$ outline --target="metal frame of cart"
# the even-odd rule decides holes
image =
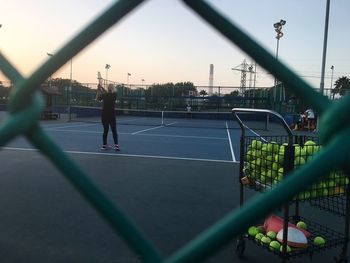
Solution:
[[[335,171],[328,176],[308,187],[305,191],[300,193],[294,198],[283,205],[283,230],[282,251],[271,251],[280,257],[283,262],[292,258],[304,255],[312,256],[316,252],[338,246],[342,246],[342,250],[335,262],[347,262],[347,247],[349,239],[349,202],[350,190],[348,177],[344,175],[344,171]],[[241,129],[240,146],[240,167],[239,171],[240,195],[240,206],[244,206],[244,189],[249,188],[259,192],[267,191],[273,187],[293,170],[304,164],[306,160],[313,157],[314,153],[320,147],[319,145],[303,146],[307,140],[319,141],[316,136],[306,136],[294,135],[290,128],[281,115],[271,110],[259,109],[234,108],[232,111],[234,119],[238,121]],[[321,234],[327,238],[327,242],[325,246],[320,247],[310,243],[306,248],[300,249],[296,249],[289,253],[287,251],[288,227],[288,222],[295,223],[300,220],[307,221],[308,229],[312,234],[310,240],[317,235]],[[267,125],[271,117],[282,125],[287,135],[267,136],[262,137],[258,136],[247,136],[246,131],[247,127],[239,116],[241,114],[266,114]],[[299,215],[299,206],[301,202],[307,202],[311,205],[316,207],[341,216],[345,217],[344,233],[340,233],[322,225],[304,218]],[[237,243],[236,250],[239,256],[243,255],[245,248],[245,238],[252,241],[258,245],[269,250],[269,246],[264,245],[244,234],[238,238]],[[294,213],[291,217],[289,209],[293,204],[295,207]],[[266,124],[264,128],[269,129]],[[279,162],[279,158],[284,161]]]

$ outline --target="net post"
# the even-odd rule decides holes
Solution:
[[[71,122],[72,121],[71,114],[71,105],[69,105],[68,108],[68,121]]]
[[[161,111],[161,125],[164,125],[164,111]]]

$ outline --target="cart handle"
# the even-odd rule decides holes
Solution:
[[[274,111],[265,109],[259,109],[239,108],[233,108],[232,110],[233,116],[238,122],[241,128],[242,132],[242,136],[246,135],[245,134],[245,129],[246,127],[240,118],[239,119],[238,113],[252,113],[250,114],[257,113],[266,114],[268,119],[270,114],[271,115],[275,116],[280,121],[282,125],[285,129],[288,134],[290,146],[293,142],[293,135],[292,131],[282,116],[278,113]]]

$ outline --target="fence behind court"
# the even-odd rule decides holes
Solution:
[[[182,1],[190,8],[231,42],[237,45],[260,65],[273,74],[290,90],[310,105],[321,115],[320,136],[324,147],[310,163],[297,170],[275,188],[252,200],[238,211],[233,211],[221,220],[166,259],[161,254],[153,244],[133,222],[117,207],[53,141],[43,130],[37,122],[44,107],[43,99],[37,91],[39,86],[53,73],[113,25],[143,2],[135,0],[122,0],[115,3],[81,32],[30,76],[26,80],[4,56],[0,53],[0,67],[4,74],[15,84],[15,89],[11,95],[9,107],[10,115],[0,130],[0,145],[4,146],[12,139],[22,134],[55,164],[56,166],[112,227],[142,259],[145,262],[197,262],[207,258],[244,231],[252,224],[292,198],[305,187],[311,184],[321,177],[340,167],[347,168],[347,159],[350,140],[348,140],[350,117],[347,113],[350,105],[350,96],[345,96],[339,103],[331,104],[330,100],[311,87],[247,35],[204,1]]]

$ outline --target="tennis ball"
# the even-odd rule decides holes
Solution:
[[[255,237],[258,232],[257,228],[255,226],[251,226],[250,228],[249,226],[248,232],[249,236]]]
[[[337,184],[339,184],[341,179],[341,175],[335,172],[332,172],[330,175],[331,179],[332,177],[336,183]]]
[[[349,184],[349,180],[348,177],[344,176],[342,176],[339,182],[339,183],[341,186],[348,185]]]
[[[265,157],[266,155],[267,157],[267,145],[263,145],[261,148],[261,156]]]
[[[266,184],[267,180],[267,177],[264,175],[260,175],[259,182],[263,184]]]
[[[255,161],[255,164],[260,167],[262,166],[262,159],[261,158],[257,158]]]
[[[297,227],[298,227],[305,230],[307,229],[307,224],[305,222],[301,221],[300,221],[298,222],[297,223]]]
[[[272,153],[275,154],[279,152],[279,145],[275,142],[271,142],[267,144],[267,149],[268,153]]]
[[[284,173],[284,168],[282,167],[278,169],[278,176],[282,175],[283,177]]]
[[[272,178],[275,178],[277,176],[277,172],[274,170],[268,170],[266,174],[266,177],[274,179]]]
[[[253,160],[253,159],[256,157],[252,155],[252,151],[250,150],[246,152],[246,161],[248,161],[248,162]]]
[[[252,160],[249,164],[249,168],[253,169],[257,169],[256,161],[257,162],[256,160]]]
[[[267,157],[266,155],[266,165],[270,167],[271,167],[272,163],[273,163],[273,159],[274,159],[272,155],[268,155]]]
[[[295,156],[300,156],[304,158],[306,158],[307,154],[306,150],[303,148],[299,147],[297,152],[295,152]]]
[[[294,144],[294,154],[295,156],[299,156],[300,154],[299,155],[301,148],[302,150],[301,146],[297,145],[299,144]]]
[[[312,146],[317,144],[313,141],[311,140],[310,140],[309,140],[305,142],[304,145],[305,146]]]
[[[335,180],[329,180],[327,183],[328,188],[333,188],[337,185],[336,184]]]
[[[277,234],[273,231],[268,231],[266,235],[268,235],[266,236],[273,240],[274,239],[275,239]]]
[[[287,244],[286,251],[288,253],[290,253],[292,250],[290,246],[288,245]],[[284,251],[283,250],[283,246],[281,244],[280,246],[280,252]]]
[[[264,236],[261,238],[261,242],[266,245],[270,244],[271,240],[268,236]]]
[[[272,166],[272,170],[277,172],[279,168],[279,166],[277,162],[273,162]]]
[[[325,239],[322,237],[318,236],[314,238],[314,244],[317,246],[321,246],[321,247],[325,245]]]
[[[309,199],[311,197],[311,193],[308,191],[304,191],[306,192],[302,192],[298,194],[298,199],[301,200]]]
[[[328,196],[329,194],[329,192],[327,188],[322,188],[324,189],[317,189],[317,196]]]
[[[264,237],[264,234],[262,233],[257,233],[255,236],[256,241],[261,241],[262,237]]]
[[[299,155],[305,159],[306,159],[307,154],[305,149],[301,148],[300,153],[299,151]]]
[[[262,145],[262,142],[254,139],[255,140],[252,140],[251,144],[253,149],[261,149]]]
[[[280,154],[276,154],[274,157],[275,162],[281,165],[283,165],[284,159],[284,154],[278,153]]]
[[[280,146],[279,150],[281,154],[282,151],[283,153],[286,147],[287,145],[288,147],[288,143],[284,143]]]
[[[299,166],[305,164],[305,162],[306,162],[304,158],[300,156],[296,156],[294,160],[294,166]]]
[[[269,245],[270,249],[273,250],[279,250],[281,245],[280,244],[278,241],[274,240],[275,241],[271,241]]]
[[[314,149],[316,145],[317,144],[313,141],[310,140],[306,141],[304,145],[304,149],[306,150],[307,154],[312,155],[314,153]]]

